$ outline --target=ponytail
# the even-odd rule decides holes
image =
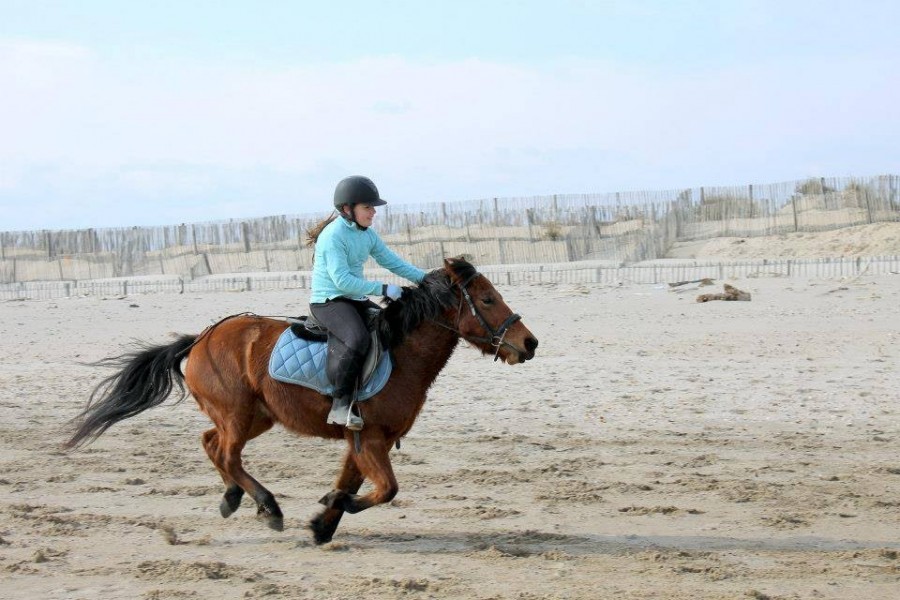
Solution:
[[[307,238],[307,246],[310,247],[314,246],[318,238],[326,226],[336,219],[338,215],[334,213],[317,224],[313,227],[306,230]]]

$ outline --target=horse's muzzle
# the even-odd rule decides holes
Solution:
[[[525,352],[522,356],[522,362],[533,359],[535,355],[535,351],[538,345],[538,340],[535,338],[530,336],[525,338],[524,343],[525,348]]]

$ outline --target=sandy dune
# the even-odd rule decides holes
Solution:
[[[668,253],[668,258],[700,258],[711,257],[722,259],[785,258],[857,257],[895,255],[900,251],[900,222],[882,222],[872,224],[815,232],[796,232],[773,236],[745,237],[719,237],[702,240],[676,242]]]
[[[91,447],[69,455],[60,451],[65,421],[77,412],[106,370],[79,365],[130,349],[136,339],[159,343],[172,331],[195,333],[222,316],[247,310],[272,315],[303,313],[307,298],[297,292],[165,295],[0,303],[0,461],[0,598],[305,598],[577,599],[897,598],[900,590],[900,319],[897,310],[900,276],[842,282],[766,279],[730,281],[753,294],[752,302],[696,304],[697,289],[675,293],[662,286],[530,286],[499,288],[542,342],[534,362],[513,367],[492,362],[462,344],[435,385],[419,422],[393,459],[402,490],[391,504],[345,518],[332,544],[315,548],[304,525],[335,476],[343,445],[273,431],[252,442],[245,453],[248,470],[275,492],[286,515],[284,533],[274,533],[257,520],[249,500],[227,521],[218,516],[221,483],[198,442],[208,424],[191,400],[155,409],[113,428]]]

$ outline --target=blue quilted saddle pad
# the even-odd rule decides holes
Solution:
[[[310,341],[299,338],[292,333],[291,328],[287,327],[277,340],[269,361],[269,375],[275,379],[287,383],[298,384],[315,390],[329,397],[335,388],[326,376],[327,343]],[[386,385],[392,370],[392,363],[388,352],[384,352],[372,375],[363,388],[359,390],[357,401],[365,400],[375,395]]]

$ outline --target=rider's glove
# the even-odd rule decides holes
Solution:
[[[403,292],[402,288],[394,284],[385,284],[383,287],[383,296],[386,296],[392,300],[396,300],[400,298]]]

